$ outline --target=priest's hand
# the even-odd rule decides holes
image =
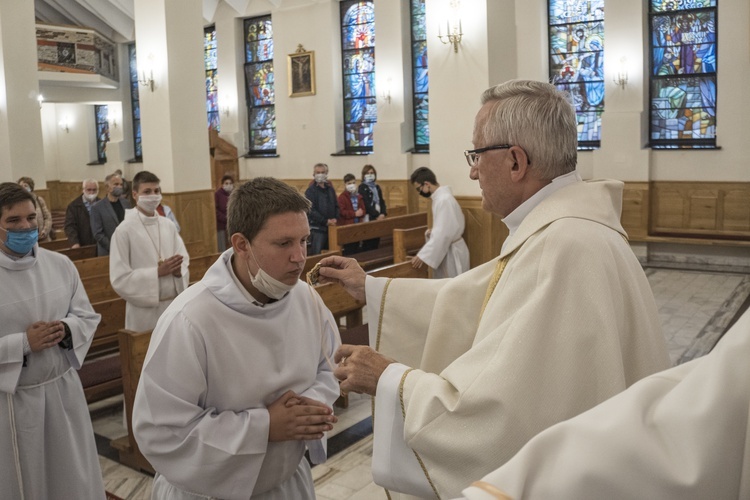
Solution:
[[[171,274],[177,277],[181,277],[181,267],[183,260],[183,255],[177,254],[166,259],[159,265],[157,269],[159,277],[167,276]]]
[[[332,256],[320,260],[319,282],[323,284],[337,282],[341,284],[344,288],[352,297],[361,302],[365,303],[365,282],[366,274],[355,259],[341,257],[339,256]]]
[[[333,414],[333,410],[325,404],[297,394],[290,390],[268,406],[270,418],[269,431],[269,442],[296,440],[313,440],[322,438],[324,432],[332,429],[332,424],[338,420]]]
[[[27,338],[32,352],[37,352],[55,346],[64,338],[65,334],[64,326],[61,321],[56,321],[48,322],[38,321],[29,326],[26,332]]]
[[[334,372],[335,377],[340,380],[340,387],[342,391],[347,392],[365,393],[374,397],[379,379],[389,364],[395,361],[380,354],[367,346],[357,346],[344,344],[338,349],[334,359],[338,366]]]

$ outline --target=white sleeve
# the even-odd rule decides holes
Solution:
[[[113,234],[110,243],[110,278],[112,286],[116,293],[128,302],[138,307],[147,307],[154,308],[159,306],[160,292],[158,270],[157,266],[145,268],[132,268],[132,251],[130,234],[125,226],[120,225]]]
[[[14,393],[17,386],[23,364],[23,339],[26,334],[25,332],[18,332],[5,335],[0,338],[0,392],[10,393]]]
[[[370,347],[374,349],[376,345],[377,329],[380,319],[380,307],[384,290],[389,278],[380,278],[369,276],[366,277],[365,289],[367,309],[367,317],[368,323],[371,327],[368,330]]]
[[[71,263],[72,272],[75,274],[71,300],[67,314],[62,320],[67,324],[70,329],[73,343],[72,349],[64,351],[72,367],[76,369],[80,369],[87,353],[93,340],[96,329],[101,319],[101,315],[95,312],[87,296],[82,283],[75,268]]]
[[[409,367],[399,363],[392,363],[382,374],[377,384],[374,420],[372,470],[374,482],[384,488],[425,498],[432,498],[434,493],[415,454],[404,441],[404,423],[399,392],[402,377]]]

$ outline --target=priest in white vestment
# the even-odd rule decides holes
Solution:
[[[440,185],[437,181],[435,174],[427,167],[420,167],[412,173],[410,180],[420,196],[431,199],[432,227],[426,232],[426,242],[412,261],[412,265],[416,268],[420,268],[423,263],[433,269],[433,279],[456,277],[470,268],[470,257],[468,247],[462,237],[465,226],[465,219],[460,206],[453,195],[450,187]]]
[[[203,279],[178,297],[165,312],[154,329],[134,403],[133,420],[138,447],[157,472],[152,495],[154,499],[195,499],[202,498],[279,500],[315,498],[311,471],[304,454],[306,447],[314,464],[326,461],[326,433],[336,420],[331,405],[340,395],[332,358],[341,341],[333,317],[316,292],[299,278],[305,262],[309,227],[306,214],[311,203],[289,186],[275,179],[257,178],[235,189],[230,196],[228,221],[232,245],[207,272]]]
[[[150,172],[141,171],[133,179],[133,195],[137,208],[126,210],[125,218],[115,231],[110,242],[110,278],[113,288],[126,302],[125,328],[139,332],[152,330],[160,316],[176,296],[187,288],[189,281],[189,257],[183,241],[176,227],[172,222],[158,214],[157,209],[162,199],[158,178]]]
[[[80,379],[75,371],[81,367],[100,319],[91,306],[74,264],[66,256],[40,248],[35,244],[38,237],[35,206],[32,197],[16,183],[2,183],[0,189],[0,496],[5,500],[64,498],[69,499],[104,499],[105,494],[92,427]]]
[[[472,179],[479,181],[484,209],[503,218],[510,232],[498,258],[450,280],[389,279],[368,277],[354,261],[337,256],[322,260],[321,281],[340,281],[354,296],[367,302],[372,346],[342,346],[336,356],[342,389],[375,394],[373,476],[377,485],[424,498],[450,498],[458,496],[465,485],[505,463],[533,436],[554,424],[584,412],[646,376],[670,366],[654,299],[645,275],[628,244],[620,219],[623,183],[615,181],[582,182],[576,171],[576,119],[568,98],[549,83],[514,81],[486,90],[476,121],[473,139],[476,149],[465,152]]]
[[[464,496],[472,500],[500,498],[502,493],[515,499],[570,499],[605,498],[609,500],[628,499],[732,500],[750,498],[750,311],[746,311],[713,350],[706,356],[648,377],[625,391],[583,414],[548,429],[533,439],[505,465],[464,491]]]

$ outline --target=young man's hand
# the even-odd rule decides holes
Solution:
[[[50,322],[38,321],[29,326],[26,332],[27,338],[32,352],[38,352],[56,345],[65,337],[65,330],[61,321],[54,321]]]
[[[183,255],[178,254],[165,259],[158,267],[158,276],[160,277],[167,276],[171,274],[177,277],[181,277],[181,267],[183,260]]]
[[[270,418],[269,431],[269,442],[296,440],[313,440],[322,438],[324,432],[332,429],[332,424],[337,421],[331,408],[320,402],[296,394],[292,391],[288,391],[268,406]]]

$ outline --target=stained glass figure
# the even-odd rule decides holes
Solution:
[[[660,149],[695,148],[711,148],[716,146],[716,133],[717,9],[716,0],[650,0],[650,49],[651,59],[650,82],[651,115],[650,124],[650,147]]]
[[[549,68],[550,82],[559,89],[570,94],[576,110],[579,149],[595,149],[600,146],[601,134],[601,116],[604,111],[604,96],[605,92],[603,63],[604,37],[604,0],[549,0]]]
[[[106,152],[106,147],[109,140],[108,105],[94,105],[95,117],[96,136],[97,150],[97,160],[101,165],[107,162]]]
[[[128,45],[129,68],[130,90],[133,130],[134,156],[136,161],[142,161],[142,141],[140,120],[139,87],[136,53],[136,46],[134,42]]]
[[[341,21],[342,57],[344,100],[344,111],[345,151],[366,153],[373,151],[373,129],[377,119],[377,112],[375,82],[375,39],[374,6],[373,1],[349,0],[340,3]]]
[[[262,16],[244,20],[245,50],[245,66],[246,98],[247,102],[250,137],[250,155],[262,155],[275,154],[277,149],[275,114],[275,95],[273,55],[273,30],[271,16]]]
[[[220,117],[218,103],[217,59],[217,42],[215,26],[209,26],[204,29],[204,60],[206,80],[206,96],[207,120],[209,129],[220,131]]]
[[[429,85],[426,28],[425,0],[411,0],[411,10],[412,68],[413,102],[415,151],[429,151],[430,140],[429,127]]]

